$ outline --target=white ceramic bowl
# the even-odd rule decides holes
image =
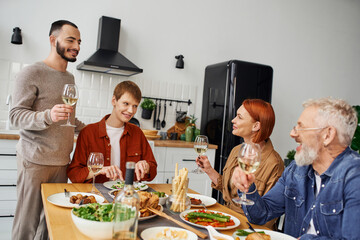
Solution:
[[[81,233],[92,239],[112,239],[112,234],[113,222],[103,222],[93,221],[81,218],[73,214],[73,209],[71,212],[71,216],[74,223]]]
[[[159,197],[159,203],[160,205],[164,205],[165,204],[167,199],[168,199],[168,195],[166,194],[165,193],[165,197]]]

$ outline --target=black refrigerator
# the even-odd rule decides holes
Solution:
[[[232,148],[243,142],[242,138],[232,135],[232,125],[231,121],[236,115],[237,110],[245,99],[250,98],[259,98],[271,103],[272,84],[273,72],[272,67],[266,65],[236,60],[228,61],[206,66],[205,73],[203,95],[201,124],[201,134],[208,136],[209,143],[218,145],[217,146],[214,168],[221,174]],[[223,203],[222,194],[218,191],[214,189],[212,195],[221,203]]]

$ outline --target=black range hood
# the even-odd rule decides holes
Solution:
[[[88,59],[77,66],[77,70],[82,70],[96,72],[112,74],[124,76],[131,76],[143,72],[143,70],[139,68],[120,53],[118,52],[120,33],[121,20],[119,19],[103,16],[99,20],[99,25],[97,47],[97,51]]]

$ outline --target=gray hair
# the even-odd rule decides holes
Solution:
[[[315,99],[310,99],[304,102],[303,105],[304,108],[310,107],[314,107],[318,108],[318,115],[315,120],[321,127],[332,126],[336,129],[340,143],[346,146],[350,145],[357,126],[358,121],[356,111],[345,101],[341,99],[336,99],[329,97],[325,98]]]

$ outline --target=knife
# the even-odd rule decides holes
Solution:
[[[249,222],[246,222],[249,227],[249,229],[253,231],[253,232],[257,232],[255,230]]]
[[[153,124],[153,128],[157,127],[156,126],[156,122],[157,112],[157,100],[155,100],[155,104],[154,115]]]
[[[264,239],[260,233],[256,232],[256,231],[248,221],[247,224],[249,227],[249,229],[253,231],[259,238],[260,239]]]

